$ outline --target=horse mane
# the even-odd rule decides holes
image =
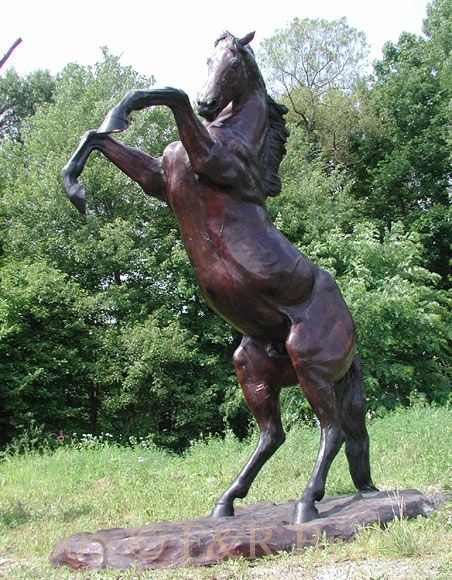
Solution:
[[[271,96],[267,94],[268,118],[268,126],[264,148],[264,152],[261,166],[262,186],[265,197],[278,195],[281,191],[281,180],[278,174],[279,167],[286,152],[285,144],[289,135],[284,116],[288,113],[288,108],[284,105],[276,103]]]
[[[220,41],[227,40],[231,42],[235,47],[245,54],[251,55],[254,67],[264,90],[266,94],[268,113],[268,125],[261,166],[262,189],[265,197],[278,195],[281,191],[281,181],[278,173],[279,167],[283,158],[286,153],[285,145],[289,134],[284,116],[288,113],[288,109],[285,105],[279,104],[267,93],[265,82],[255,60],[254,52],[248,43],[246,46],[240,45],[239,39],[228,31],[224,31],[215,41],[214,46],[217,46]]]

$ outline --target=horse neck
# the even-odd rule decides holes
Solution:
[[[248,141],[260,148],[264,146],[268,122],[267,99],[266,93],[260,86],[255,86],[232,102],[232,112],[234,119],[236,129],[243,135],[247,137]]]

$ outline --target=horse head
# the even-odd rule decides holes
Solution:
[[[198,97],[198,113],[208,121],[213,121],[228,104],[245,93],[253,79],[249,76],[260,77],[252,50],[248,45],[254,37],[254,31],[239,39],[228,32],[224,32],[216,41],[213,55],[207,60],[208,68],[208,77]]]

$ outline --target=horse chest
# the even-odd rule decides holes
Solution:
[[[225,204],[221,192],[207,184],[194,172],[185,149],[179,141],[167,147],[165,151],[163,163],[165,175],[167,193],[170,205],[177,219],[183,240],[190,255],[204,246],[210,251],[215,253],[215,245],[212,239],[219,237],[224,222]]]

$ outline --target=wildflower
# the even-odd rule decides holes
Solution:
[[[143,462],[144,460],[145,459],[141,456],[138,456],[137,458],[137,462]]]

